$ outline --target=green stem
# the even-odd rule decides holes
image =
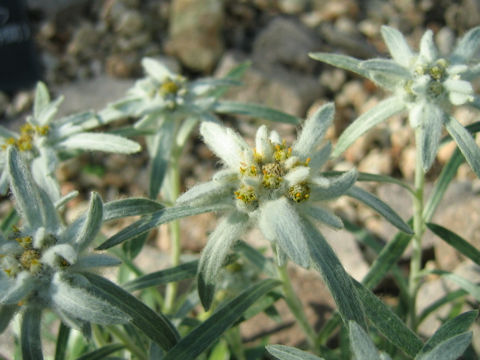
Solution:
[[[421,138],[420,130],[416,129],[416,157],[415,180],[415,193],[413,197],[414,216],[413,223],[414,236],[412,243],[412,251],[410,267],[409,284],[409,294],[410,298],[409,309],[410,318],[409,319],[410,327],[415,330],[417,325],[416,308],[416,299],[420,282],[420,274],[422,263],[422,237],[425,230],[425,224],[423,216],[423,212],[424,202],[423,198],[425,178],[425,173],[423,167],[419,146]]]
[[[177,220],[170,223],[171,253],[171,266],[173,267],[180,264],[181,247],[180,236],[180,225],[178,220]],[[171,180],[170,196],[170,200],[174,203],[180,194],[180,181],[179,160],[179,156],[174,156],[170,170]],[[171,282],[167,284],[164,307],[164,312],[168,313],[172,312],[174,305],[178,287],[178,282]]]
[[[131,342],[131,338],[117,327],[115,326],[111,326],[108,328],[111,334],[112,334],[119,339],[128,350],[140,360],[147,359],[147,356],[145,352],[132,341]]]
[[[298,323],[306,335],[308,344],[311,349],[315,349],[316,334],[315,331],[308,321],[302,305],[293,288],[287,269],[287,265],[286,264],[282,266],[277,266],[278,274],[282,284],[285,300],[290,310],[295,317]]]

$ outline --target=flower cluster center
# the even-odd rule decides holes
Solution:
[[[243,162],[239,168],[241,184],[234,193],[237,200],[241,203],[242,207],[246,206],[248,210],[253,210],[257,208],[259,202],[263,198],[268,199],[272,199],[284,196],[297,203],[302,202],[308,199],[310,195],[310,188],[305,180],[298,183],[289,183],[285,178],[291,171],[299,166],[308,167],[310,158],[302,160],[292,154],[292,148],[286,146],[286,142],[282,141],[281,145],[270,142],[270,148],[260,154],[255,148],[253,151],[253,160],[248,164]]]
[[[4,144],[1,145],[3,150],[10,146],[14,146],[21,151],[28,151],[32,150],[34,138],[36,136],[46,136],[49,132],[50,129],[48,125],[41,126],[37,125],[34,126],[26,122],[20,129],[20,136],[17,138],[10,137],[5,140]]]

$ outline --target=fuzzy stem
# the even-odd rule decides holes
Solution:
[[[171,266],[173,267],[180,264],[181,247],[180,236],[180,225],[178,219],[170,223],[171,253]],[[173,160],[170,170],[171,180],[170,196],[173,204],[178,197],[180,192],[180,182],[179,159],[177,155]],[[169,313],[173,310],[178,286],[178,282],[171,282],[167,284],[164,307],[164,312]]]
[[[422,237],[425,230],[425,223],[423,217],[423,211],[424,203],[423,198],[425,178],[425,174],[420,153],[420,147],[421,133],[418,128],[416,131],[416,157],[415,180],[415,194],[413,197],[413,202],[414,214],[413,225],[414,235],[412,243],[412,251],[410,267],[409,284],[409,294],[410,298],[409,311],[410,316],[409,321],[410,327],[415,330],[417,325],[416,310],[416,299],[420,282],[420,274],[422,263]]]
[[[293,288],[287,269],[287,263],[281,266],[277,265],[277,269],[279,277],[282,282],[282,286],[286,302],[290,310],[295,317],[306,336],[308,344],[311,349],[315,349],[315,345],[316,335],[315,331],[308,321],[307,317],[304,311],[303,312],[303,307]]]

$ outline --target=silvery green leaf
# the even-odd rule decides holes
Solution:
[[[184,147],[187,140],[192,131],[196,126],[201,119],[203,121],[210,116],[206,115],[201,115],[200,117],[194,116],[189,117],[184,120],[181,124],[177,132],[176,138],[175,141],[176,146],[181,149]]]
[[[198,289],[201,302],[207,311],[210,307],[214,298],[215,284],[220,270],[230,249],[235,241],[239,239],[244,233],[248,225],[248,215],[238,212],[233,212],[221,221],[210,235],[207,244],[202,252],[198,269]]]
[[[15,304],[11,305],[0,305],[0,334],[2,334],[8,326],[11,320],[16,313],[19,308],[19,306]]]
[[[301,156],[308,157],[315,151],[322,140],[327,130],[332,123],[334,116],[335,109],[333,103],[329,103],[322,106],[309,118],[305,122],[301,132],[293,146],[293,152]]]
[[[450,79],[445,80],[442,84],[447,92],[448,90],[448,95],[450,102],[454,105],[462,105],[470,102],[474,100],[474,90],[471,82],[466,80],[458,79]]]
[[[107,122],[111,119],[122,117],[134,116],[138,114],[140,110],[143,105],[143,100],[138,96],[134,96],[128,97],[115,103],[111,104],[104,110],[99,113],[99,115],[103,120]]]
[[[468,311],[454,318],[449,320],[443,324],[441,326],[425,344],[421,350],[417,355],[416,358],[420,358],[425,354],[429,352],[442,342],[467,331],[475,321],[479,311]]]
[[[17,275],[15,279],[10,282],[10,286],[0,294],[0,304],[7,305],[11,305],[16,304],[30,293],[34,289],[36,285],[36,281],[30,273],[24,271]]]
[[[176,123],[174,119],[166,118],[159,129],[158,133],[152,136],[148,136],[152,138],[151,139],[149,150],[151,158],[151,165],[149,187],[149,195],[151,199],[156,199],[161,188],[170,160],[170,156],[175,138],[175,133]]]
[[[79,195],[79,192],[76,190],[70,192],[56,201],[54,204],[54,205],[57,210],[60,209],[70,201]]]
[[[362,61],[358,59],[348,56],[339,54],[325,53],[318,52],[316,53],[309,53],[309,56],[314,59],[328,64],[336,67],[351,71],[367,78],[371,78],[367,70],[362,69],[360,65]]]
[[[46,194],[50,200],[50,201],[55,202],[60,199],[60,187],[57,181],[52,175],[46,168],[45,160],[41,157],[37,157],[32,161],[31,165],[31,169],[32,175],[36,183]]]
[[[270,121],[298,125],[300,121],[297,117],[269,107],[264,105],[249,103],[245,103],[223,100],[225,101],[217,101],[213,106],[212,110],[218,113],[225,114],[231,114],[244,115],[260,119],[264,119]]]
[[[147,74],[160,82],[164,81],[168,78],[175,76],[175,74],[170,71],[167,66],[163,64],[159,61],[148,57],[142,59],[141,63],[144,69]]]
[[[366,331],[354,321],[349,321],[349,334],[350,344],[351,350],[354,355],[354,360],[380,360],[378,352],[375,346]]]
[[[306,214],[314,219],[330,226],[336,229],[343,229],[344,225],[341,219],[329,210],[318,206],[306,206],[302,210],[303,213]]]
[[[439,270],[435,270],[431,272],[439,275],[455,283],[460,287],[466,291],[478,301],[480,301],[480,286],[465,278],[450,272],[446,271]]]
[[[89,207],[86,218],[78,232],[76,233],[74,238],[70,239],[69,240],[71,244],[75,244],[80,251],[88,247],[90,243],[94,240],[100,229],[103,221],[103,205],[101,197],[96,193],[92,191],[91,195]]]
[[[0,125],[0,137],[5,138],[16,138],[18,135],[14,132],[11,131],[3,126]]]
[[[240,135],[232,130],[214,122],[203,122],[200,127],[200,132],[204,139],[204,141],[207,145],[217,156],[223,160],[225,164],[232,168],[238,168],[243,160],[244,160],[243,155],[245,151],[250,151],[248,144],[245,141]]]
[[[402,111],[406,108],[404,102],[400,97],[393,96],[389,98],[380,102],[380,103],[357,118],[340,136],[332,154],[332,157],[337,157],[340,155],[362,135],[375,125]]]
[[[465,351],[470,344],[472,340],[472,332],[466,332],[455,336],[444,341],[439,344],[429,352],[418,357],[415,357],[415,360],[455,360],[459,358]]]
[[[121,310],[103,299],[95,295],[85,287],[78,287],[70,285],[70,279],[65,279],[59,272],[55,277],[51,285],[50,291],[53,308],[57,307],[63,312],[72,317],[77,318],[94,323],[107,325],[108,324],[118,324],[128,322],[131,318]],[[78,277],[81,275],[74,275]]]
[[[62,322],[63,323],[69,328],[75,329],[81,332],[84,337],[88,339],[89,338],[91,338],[91,326],[90,322],[77,318],[73,317],[68,314],[64,312],[59,308],[55,308],[55,312],[60,318]]]
[[[155,312],[135,297],[108,280],[92,273],[85,273],[84,275],[95,288],[94,293],[132,317],[130,322],[152,340],[162,347],[162,349],[167,350],[171,348],[177,343],[180,336],[175,328],[168,319],[168,318],[161,313]]]
[[[103,204],[103,215],[104,221],[107,221],[130,216],[143,215],[150,214],[154,212],[159,211],[165,207],[161,204],[148,198],[125,198],[127,199],[116,200]]]
[[[38,117],[31,118],[30,120],[34,125],[38,125],[42,126],[50,124],[54,116],[57,112],[60,105],[63,101],[65,97],[61,96],[60,97],[51,102],[44,108],[43,108]]]
[[[107,121],[103,118],[91,111],[82,112],[70,115],[57,120],[49,133],[49,138],[58,139],[65,138],[73,134],[86,131],[103,125],[107,124]]]
[[[480,150],[471,134],[454,118],[451,115],[446,121],[445,125],[447,130],[457,144],[460,150],[468,163],[479,179],[480,177]]]
[[[430,63],[434,61],[438,58],[438,50],[434,42],[432,30],[427,30],[423,35],[420,42],[420,57],[428,63]]]
[[[363,307],[367,316],[378,331],[393,344],[411,357],[414,357],[420,350],[423,346],[422,340],[409,328],[405,324],[393,311],[376,296],[363,285],[352,279],[358,295],[363,303]]]
[[[34,118],[39,118],[41,113],[46,107],[49,104],[50,100],[50,96],[48,90],[46,86],[43,82],[38,82],[36,88],[34,102],[33,110],[33,114]]]
[[[260,209],[259,223],[259,227],[265,237],[271,242],[276,244],[297,264],[303,267],[308,268],[310,264],[310,259],[308,255],[307,238],[302,228],[303,220],[298,213],[294,205],[290,203],[289,199],[283,197],[276,200],[266,202]]]
[[[27,360],[43,360],[42,346],[41,341],[41,315],[42,311],[41,308],[34,306],[29,306],[23,313],[20,332],[20,338],[22,355],[22,359]]]
[[[4,168],[0,176],[0,195],[5,196],[9,188],[9,175],[7,170],[5,169]]]
[[[165,119],[167,115],[164,111],[159,111],[155,112],[148,113],[144,115],[134,124],[134,128],[138,130],[152,130],[156,133],[158,128],[160,128],[164,122],[169,119]]]
[[[413,234],[412,230],[394,210],[388,205],[372,194],[358,187],[352,186],[345,194],[360,201],[374,210],[382,216],[389,222],[400,230],[407,234]]]
[[[80,257],[75,264],[74,264],[69,268],[73,271],[80,271],[91,268],[102,267],[106,267],[117,266],[121,264],[120,260],[112,256],[105,254],[91,254],[93,255],[88,255]]]
[[[46,218],[46,211],[38,190],[31,175],[17,150],[13,147],[9,147],[7,155],[8,159],[8,171],[10,175],[10,187],[15,198],[16,208],[29,228],[35,229],[44,226]]]
[[[405,67],[410,67],[413,54],[404,37],[401,32],[391,27],[387,26],[381,26],[381,32],[382,36],[388,48],[390,53],[395,61]]]
[[[441,136],[442,134],[442,125],[445,120],[445,113],[438,107],[429,103],[425,103],[420,106],[418,117],[419,123],[419,127],[417,131],[420,131],[419,138],[421,144],[417,144],[421,155],[423,168],[426,173],[429,170],[435,159],[437,154]]]
[[[480,27],[477,26],[466,33],[457,45],[450,57],[450,60],[454,63],[466,63],[470,62],[477,53],[479,49],[480,45]]]
[[[366,329],[365,314],[361,303],[351,280],[334,252],[321,233],[306,219],[303,224],[303,229],[308,235],[308,252],[311,258],[312,264],[315,269],[320,272],[325,283],[329,289],[336,303],[341,316],[344,321],[354,320]]]
[[[120,231],[99,246],[98,246],[97,250],[104,250],[119,244],[125,241],[135,238],[140,235],[151,230],[160,225],[178,219],[207,212],[232,209],[232,204],[221,202],[216,202],[199,207],[193,207],[188,205],[180,205],[173,207],[163,209],[151,214],[151,215],[141,219]]]
[[[115,153],[123,153],[128,154],[137,152],[142,149],[138,143],[122,137],[110,134],[102,133],[78,133],[72,135],[67,138],[62,140],[54,146],[61,149],[74,150],[95,151],[99,151]]]
[[[323,359],[304,351],[298,349],[293,347],[282,345],[267,345],[265,348],[270,354],[274,356],[275,359],[282,360],[321,360]]]
[[[177,204],[189,204],[193,206],[198,206],[211,203],[217,199],[222,198],[231,197],[233,193],[232,184],[226,183],[221,183],[214,181],[209,181],[209,182],[201,184],[196,185],[180,196],[177,200]]]
[[[334,199],[344,194],[347,190],[351,188],[357,179],[358,173],[355,168],[348,171],[337,177],[332,179],[328,179],[328,186],[320,186],[318,185],[314,187],[312,186],[310,198],[314,201],[325,200],[329,200]]]
[[[312,170],[312,172],[317,171],[322,168],[324,164],[328,161],[332,150],[332,146],[330,142],[328,141],[322,148],[314,153],[311,157],[311,161],[310,161],[309,165]]]
[[[130,292],[164,284],[171,282],[176,282],[182,280],[194,278],[196,276],[199,260],[192,260],[194,261],[187,262],[174,267],[147,274],[136,278],[122,285],[124,289]]]
[[[370,72],[379,73],[385,76],[391,77],[395,81],[399,81],[411,79],[412,75],[408,69],[397,62],[393,60],[385,59],[370,59],[372,60],[363,61],[360,66]]]
[[[209,94],[207,93],[219,87],[228,86],[238,86],[243,84],[240,81],[232,79],[226,78],[221,79],[209,78],[206,78],[193,81],[189,84],[189,89],[194,95],[199,96],[204,96]]]

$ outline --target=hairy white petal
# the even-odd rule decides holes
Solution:
[[[176,75],[170,71],[166,66],[159,61],[152,58],[146,57],[142,59],[142,65],[145,71],[148,75],[161,82],[162,82]]]
[[[273,148],[271,143],[269,139],[268,129],[265,125],[261,125],[257,131],[255,140],[256,152],[261,155],[265,158],[267,158],[267,159],[271,157],[273,153]]]
[[[211,181],[206,183],[200,184],[193,187],[183,194],[177,199],[177,204],[181,204],[190,203],[194,206],[199,204],[212,203],[218,200],[223,199],[230,193],[232,192],[231,189],[232,185],[227,183],[220,183],[213,181]]]
[[[293,146],[293,151],[294,153],[304,157],[309,157],[313,151],[315,151],[322,140],[328,128],[332,123],[335,109],[333,103],[329,103],[320,107],[311,117],[307,119],[297,141]]]
[[[432,62],[437,59],[438,55],[438,51],[435,45],[433,38],[433,33],[431,30],[427,30],[424,34],[421,39],[420,46],[420,56],[427,62]]]
[[[410,109],[409,116],[409,122],[411,127],[415,129],[416,128],[421,124],[423,117],[423,109],[425,105],[423,102],[421,103],[416,104]]]
[[[43,253],[41,261],[53,267],[58,267],[62,260],[66,260],[70,266],[77,261],[77,253],[71,245],[67,244],[59,244],[50,248]]]
[[[461,105],[469,101],[473,101],[474,97],[473,98],[474,91],[471,83],[468,81],[457,79],[448,79],[443,83],[445,88],[449,91],[449,99],[453,105]]]
[[[317,206],[311,206],[307,205],[302,208],[302,212],[317,220],[330,226],[336,229],[342,229],[344,226],[343,222],[341,219],[328,209]]]
[[[274,144],[281,144],[282,142],[282,140],[280,136],[277,131],[272,130],[269,137],[270,141]]]
[[[308,167],[302,166],[298,166],[293,169],[286,174],[288,175],[285,175],[285,179],[289,185],[291,185],[301,183],[307,180],[310,175],[310,168]]]
[[[413,54],[404,37],[399,31],[391,27],[386,26],[382,26],[381,33],[390,53],[395,61],[404,66],[408,68],[413,57]]]
[[[302,230],[303,223],[302,219],[297,212],[295,205],[290,202],[291,201],[283,197],[274,201],[269,201],[261,207],[261,211],[259,221],[259,228],[267,239],[272,242],[277,244],[294,262],[303,267],[309,267],[310,261],[307,243],[307,239],[305,234]]]
[[[36,279],[29,273],[24,271],[16,275],[15,280],[10,283],[12,285],[5,292],[0,293],[0,304],[6,304],[4,305],[12,304],[16,304],[31,292],[35,288],[36,284]]]
[[[212,179],[213,181],[221,184],[225,184],[230,183],[230,184],[234,183],[239,180],[238,179],[239,175],[238,169],[225,169],[219,171],[213,175]]]
[[[234,131],[216,123],[210,122],[203,122],[200,127],[200,132],[204,139],[204,141],[207,145],[217,156],[223,160],[226,165],[234,169],[239,168],[242,161],[244,161],[244,152],[251,152],[246,142],[236,133]]]

